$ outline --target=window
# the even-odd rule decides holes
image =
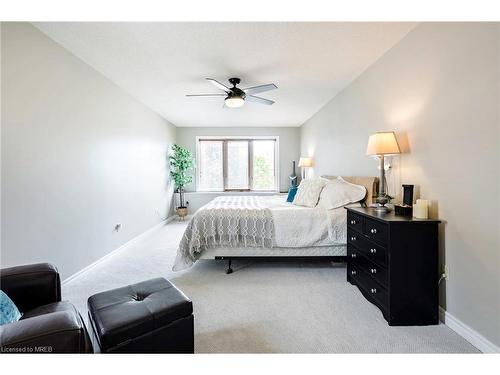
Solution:
[[[198,189],[204,191],[220,191],[224,189],[223,182],[223,150],[222,143],[217,141],[205,141],[199,143],[199,151],[197,159],[198,161]]]
[[[277,161],[278,137],[197,137],[197,191],[278,191],[277,168]]]

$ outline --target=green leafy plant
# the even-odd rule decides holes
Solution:
[[[171,152],[169,156],[170,165],[171,167],[170,174],[175,184],[176,190],[180,196],[180,208],[185,208],[184,199],[184,190],[185,186],[192,182],[192,176],[190,172],[194,169],[194,159],[191,152],[185,148],[174,143],[171,148]]]

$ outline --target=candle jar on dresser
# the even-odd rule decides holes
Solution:
[[[428,210],[429,204],[428,200],[418,199],[417,198],[416,204],[413,205],[413,217],[419,219],[427,219],[428,217]]]

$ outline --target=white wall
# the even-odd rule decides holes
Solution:
[[[301,127],[301,152],[315,157],[315,174],[338,174],[377,175],[376,162],[365,155],[368,136],[375,131],[395,130],[405,154],[394,161],[396,168],[391,172],[394,182],[419,184],[421,196],[437,201],[432,213],[443,220],[441,235],[441,261],[450,267],[450,279],[441,285],[441,304],[450,313],[494,343],[500,346],[500,298],[499,177],[499,148],[500,132],[499,115],[500,57],[498,24],[432,23],[419,25],[348,87]]]
[[[1,86],[2,106],[2,181],[2,239],[1,259],[2,267],[33,262],[52,262],[57,265],[64,278],[83,268],[161,221],[170,210],[172,192],[167,171],[167,149],[175,140],[175,127],[170,124],[29,24],[25,23],[2,23],[2,82]],[[116,223],[122,223],[122,228],[118,233],[113,230]]]

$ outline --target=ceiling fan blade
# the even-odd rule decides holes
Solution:
[[[264,84],[266,85],[262,85],[246,88],[242,90],[248,95],[251,95],[267,91],[279,88],[274,84]]]
[[[187,97],[222,97],[220,96],[224,97],[228,95],[220,93],[215,93],[213,94],[186,94]]]
[[[274,101],[251,95],[247,95],[245,98],[245,101],[249,101],[267,105],[271,105],[274,104]]]
[[[206,78],[206,80],[210,81],[211,83],[220,89],[226,92],[231,92],[231,89],[223,84],[214,79],[210,78]]]

